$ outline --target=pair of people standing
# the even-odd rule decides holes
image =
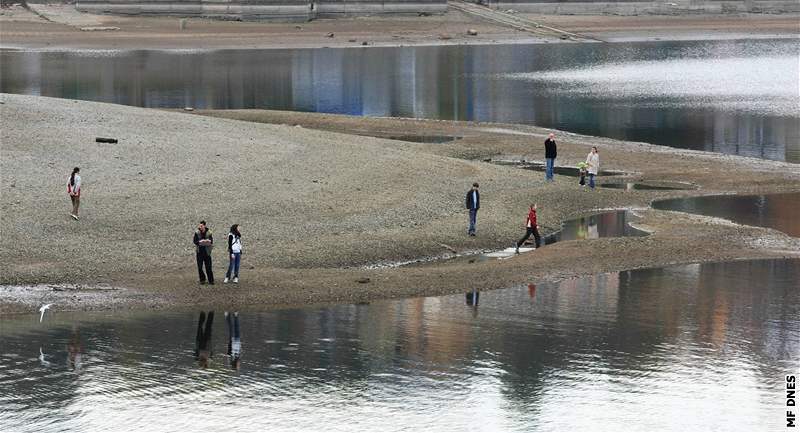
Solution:
[[[544,143],[545,147],[546,177],[546,181],[554,181],[554,170],[555,160],[557,157],[557,146],[554,137],[555,137],[554,133],[550,133]],[[596,146],[593,146],[585,161],[586,165],[586,173],[589,178],[589,185],[593,190],[595,186],[595,176],[598,176],[600,164],[599,154]],[[581,185],[584,185],[583,180],[583,173],[581,173]]]
[[[213,248],[213,235],[211,231],[207,226],[205,221],[200,221],[197,229],[194,234],[193,242],[196,246],[196,259],[200,284],[214,284],[214,278],[213,274],[211,252]],[[241,261],[242,247],[241,235],[238,224],[234,224],[231,228],[228,234],[228,251],[230,258],[228,269],[223,283],[228,283],[233,273],[233,283],[238,283],[239,270]]]

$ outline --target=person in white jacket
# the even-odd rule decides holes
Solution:
[[[68,179],[67,188],[68,193],[70,197],[73,207],[72,213],[70,214],[73,219],[78,220],[79,218],[78,214],[79,210],[80,203],[81,183],[81,176],[77,173],[81,172],[79,167],[75,167],[72,173]]]
[[[589,178],[589,185],[592,190],[595,186],[595,177],[599,172],[600,163],[600,159],[597,147],[593,146],[591,152],[587,156],[586,160],[587,168],[586,168]]]

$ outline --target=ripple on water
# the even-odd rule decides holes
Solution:
[[[604,430],[781,429],[773,418],[774,391],[784,372],[797,367],[800,343],[800,295],[794,286],[800,275],[800,260],[772,260],[635,270],[483,293],[478,307],[465,305],[463,295],[373,302],[366,306],[342,306],[262,312],[241,312],[243,358],[240,370],[230,368],[224,322],[213,330],[211,363],[202,369],[193,355],[197,318],[183,313],[145,312],[113,315],[56,313],[60,320],[41,325],[27,317],[1,318],[0,388],[12,392],[0,394],[0,429],[5,430],[146,430],[243,429],[266,422],[275,430],[470,430],[476,427],[519,430],[596,428]],[[49,349],[50,368],[43,368],[36,358],[40,345]],[[76,351],[83,354],[82,369],[70,370],[68,356]],[[324,340],[327,353],[316,352],[313,344]],[[575,404],[578,397],[591,398],[591,404]],[[743,408],[734,412],[716,410],[723,407]]]

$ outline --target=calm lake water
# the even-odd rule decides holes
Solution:
[[[593,135],[800,163],[799,45],[792,39],[778,40],[702,41],[578,44],[319,49],[190,51],[0,52],[0,91],[111,102],[146,107],[265,108],[374,116],[394,116],[526,123]]]
[[[603,274],[551,284],[532,285],[482,293],[477,306],[467,306],[464,295],[374,302],[368,305],[240,312],[242,357],[239,370],[232,369],[226,353],[227,335],[223,312],[217,308],[208,347],[212,352],[208,366],[202,369],[194,354],[199,311],[163,313],[65,313],[55,308],[40,324],[38,315],[0,316],[0,430],[28,431],[55,430],[251,430],[255,425],[272,430],[449,430],[627,430],[784,430],[784,376],[800,369],[800,260],[789,259],[681,266]]]
[[[732,195],[695,197],[663,200],[653,202],[652,206],[656,209],[685,212],[727,219],[740,224],[772,228],[783,232],[795,237],[800,237],[800,193],[774,194],[742,196]]]

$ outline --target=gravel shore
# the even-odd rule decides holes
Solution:
[[[0,290],[0,312],[29,311],[42,300],[57,300],[66,309],[108,309],[100,292],[115,300],[113,308],[171,308],[209,304],[230,307],[364,301],[369,299],[459,292],[474,287],[486,289],[597,272],[676,263],[793,255],[800,249],[798,240],[773,230],[741,226],[714,219],[647,209],[652,199],[701,194],[800,191],[800,169],[797,165],[566,134],[559,134],[559,164],[570,165],[584,158],[590,144],[600,146],[605,168],[635,173],[633,179],[691,182],[700,188],[692,191],[581,191],[572,178],[557,176],[556,183],[545,185],[542,174],[489,163],[483,159],[536,159],[547,130],[524,126],[355,117],[253,110],[190,114],[69,100],[2,94],[0,100],[3,199],[0,286],[71,285],[69,290],[35,290],[36,296],[21,297],[18,290]],[[528,202],[538,201],[543,231],[555,231],[563,219],[601,208],[638,208],[643,226],[655,233],[649,237],[563,242],[511,260],[471,263],[459,261],[393,269],[364,269],[369,264],[439,255],[450,247],[460,251],[504,247],[520,235]],[[242,283],[236,286],[198,286],[191,235],[199,219],[207,220],[220,244],[232,223],[241,224],[244,240]],[[480,182],[483,201],[476,238],[466,237],[464,194],[474,180]],[[70,219],[65,183],[72,167],[80,166],[84,184],[80,222]],[[375,138],[399,134],[453,134],[464,138],[443,144],[425,144]],[[214,250],[216,278],[221,282],[227,262],[223,245]],[[97,136],[118,138],[118,144],[95,143]],[[99,286],[88,302],[81,301],[83,294]]]

